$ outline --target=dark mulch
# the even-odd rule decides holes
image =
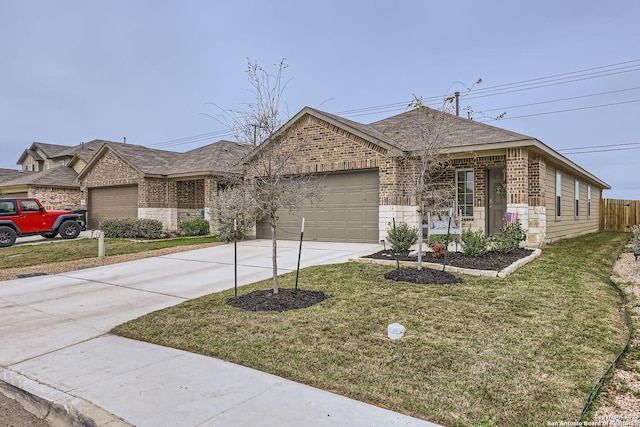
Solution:
[[[520,259],[529,256],[533,251],[529,249],[520,248],[507,254],[503,254],[491,251],[480,257],[474,257],[458,252],[447,254],[447,265],[465,268],[481,270],[491,270],[500,271]],[[388,250],[382,251],[363,257],[366,258],[392,260],[396,260],[393,250]],[[417,262],[417,257],[408,257],[409,251],[401,251],[398,257],[399,261],[406,261]],[[427,253],[422,260],[426,262],[443,263],[443,258],[436,259],[432,257],[431,253]]]
[[[329,297],[320,291],[285,289],[280,288],[278,294],[273,294],[273,289],[265,290],[257,290],[248,294],[242,295],[237,298],[230,298],[227,302],[229,305],[249,311],[276,311],[280,312],[289,310],[307,308],[324,300]]]
[[[463,283],[463,280],[446,271],[437,270],[426,268],[419,270],[415,268],[403,268],[399,269],[395,269],[385,274],[384,277],[391,280],[415,283],[420,284],[435,284],[439,285]]]

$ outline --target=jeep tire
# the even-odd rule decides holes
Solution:
[[[79,234],[81,230],[80,225],[74,220],[65,220],[61,225],[59,229],[60,236],[64,239],[72,239],[76,238]]]
[[[8,247],[13,245],[16,241],[17,235],[14,229],[10,227],[6,226],[0,226],[0,247]]]

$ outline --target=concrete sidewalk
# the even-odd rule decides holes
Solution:
[[[233,244],[220,246],[50,276],[34,277],[0,283],[0,379],[5,393],[19,393],[21,389],[35,396],[34,401],[53,409],[52,416],[92,419],[96,425],[181,426],[291,426],[303,424],[307,426],[375,426],[380,425],[435,426],[429,423],[251,369],[204,356],[109,335],[108,331],[118,324],[195,297],[232,288],[234,283]],[[269,278],[271,274],[271,241],[242,241],[238,246],[238,284],[242,285]],[[304,242],[301,266],[338,263],[379,249],[379,245]],[[279,241],[279,273],[295,270],[299,242]]]

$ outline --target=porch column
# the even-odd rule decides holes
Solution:
[[[546,237],[546,161],[544,157],[538,154],[530,156],[529,169],[529,211],[528,222],[527,245],[532,246],[540,246],[544,241]]]
[[[204,204],[203,208],[204,212],[204,219],[208,220],[210,224],[210,234],[217,234],[219,223],[217,212],[215,212],[214,201],[217,196],[218,186],[218,182],[214,176],[209,175],[204,177]]]
[[[508,148],[506,158],[506,175],[507,197],[507,212],[518,214],[518,218],[527,233],[529,228],[529,154],[527,149],[522,147],[516,148]]]

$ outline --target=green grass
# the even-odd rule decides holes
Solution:
[[[499,426],[539,426],[548,421],[577,420],[592,388],[624,345],[625,327],[616,292],[606,283],[612,266],[629,236],[621,233],[602,232],[556,243],[545,249],[541,257],[505,279],[490,279],[465,276],[463,285],[437,286],[391,282],[382,277],[389,267],[352,263],[306,268],[300,274],[300,288],[323,291],[332,296],[314,307],[286,312],[247,312],[225,304],[233,294],[232,290],[195,299],[118,326],[113,333],[223,359],[448,426],[470,426],[495,417]],[[403,323],[407,331],[404,338],[392,341],[385,336],[388,323]],[[270,288],[272,283],[266,281],[240,288],[241,293]],[[281,287],[293,287],[295,275],[283,275]]]
[[[0,248],[0,268],[24,267],[43,264],[97,257],[98,253],[98,239],[93,238],[49,242],[37,245],[24,245]],[[188,246],[216,242],[217,238],[213,236],[192,238],[181,238],[145,241],[135,241],[127,239],[105,239],[105,252],[107,256],[128,254],[180,246]]]

